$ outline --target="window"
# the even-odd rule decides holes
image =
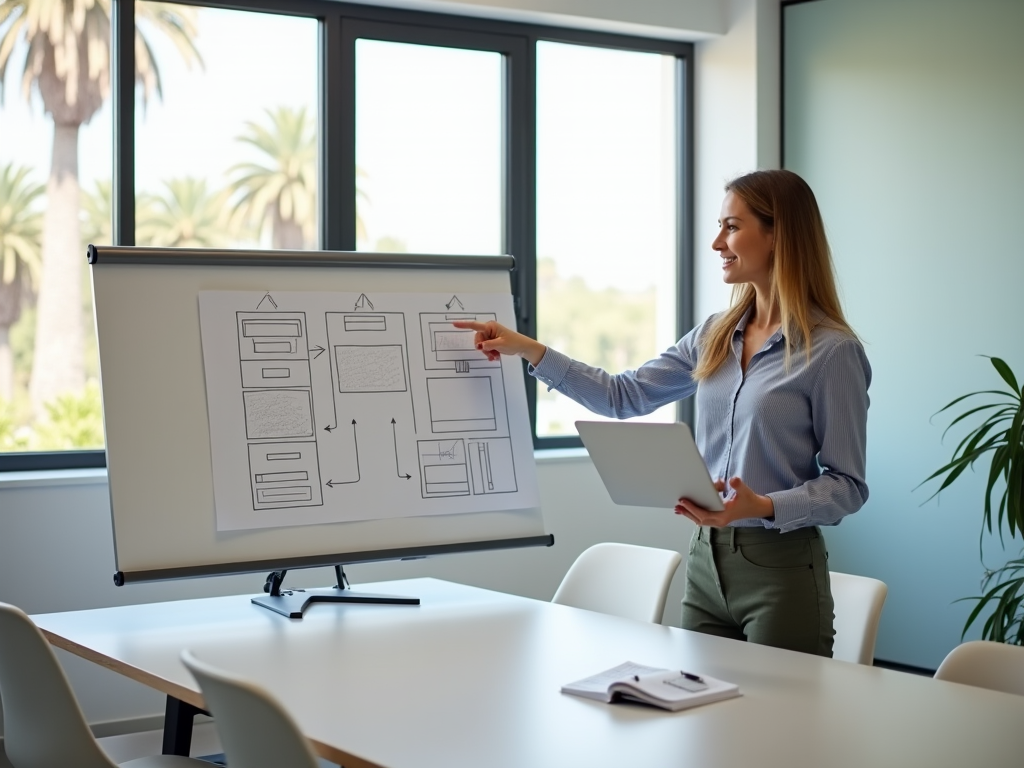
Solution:
[[[75,0],[62,5],[67,34],[91,40],[88,88],[47,88],[48,104],[35,86],[27,103],[20,96],[21,70],[39,29],[27,24],[24,3],[0,23],[0,54],[5,72],[0,172],[0,286],[0,470],[102,466],[102,422],[84,243],[514,254],[513,286],[522,330],[580,358],[615,369],[637,366],[689,328],[689,90],[685,83],[690,44],[316,0],[246,0],[170,3],[124,0],[90,4]],[[577,445],[574,406],[527,381],[537,446]],[[675,418],[672,409],[653,418]]]
[[[540,41],[537,46],[537,337],[568,355],[613,372],[636,368],[678,339],[676,309],[677,278],[676,119],[676,64],[674,56]],[[569,399],[542,387],[537,396],[536,434],[539,438],[575,435],[574,420],[600,418]],[[676,408],[667,405],[646,420],[674,421]]]
[[[356,43],[356,95],[357,243],[358,250],[464,254],[500,254],[502,245],[502,56],[496,52],[358,39]]]
[[[135,127],[135,244],[174,247],[309,249],[318,247],[317,197],[318,139],[318,22],[313,19],[148,2],[136,2],[136,24],[148,55],[136,59],[141,85],[136,90]]]
[[[97,8],[86,12],[86,23],[78,24],[66,3],[39,25],[30,22],[28,4],[21,3],[0,21],[0,71],[5,74],[0,112],[0,394],[0,461],[14,455],[34,466],[46,466],[46,458],[37,452],[74,451],[74,462],[90,462],[77,451],[102,447],[102,421],[88,269],[83,256],[88,241],[109,237],[111,138],[109,39],[105,34],[105,14]],[[67,61],[75,87],[53,87],[58,57]],[[77,40],[83,56],[66,56],[71,39]],[[4,462],[0,468],[20,468],[18,463]],[[39,52],[38,65],[31,64]]]

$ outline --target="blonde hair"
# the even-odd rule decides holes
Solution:
[[[813,307],[820,309],[831,326],[856,336],[845,319],[839,300],[831,254],[820,212],[811,189],[800,176],[788,170],[763,170],[740,176],[727,184],[725,190],[741,198],[763,227],[774,234],[769,289],[769,307],[779,306],[783,334],[786,340],[785,363],[789,367],[791,354],[802,346],[809,362]],[[756,294],[754,286],[748,283],[734,286],[730,308],[713,320],[701,343],[698,363],[693,372],[694,379],[699,380],[709,377],[721,367],[730,354],[733,334],[739,320],[755,302]]]

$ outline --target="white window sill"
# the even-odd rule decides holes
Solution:
[[[91,468],[87,469],[46,470],[0,473],[0,490],[19,488],[104,484],[107,482],[107,468]],[[538,450],[534,452],[535,461],[539,465],[578,463],[582,461],[589,461],[589,455],[584,448]]]
[[[42,470],[32,471],[8,472],[0,472],[0,490],[19,488],[104,484],[108,481],[106,468],[90,468],[88,469]]]

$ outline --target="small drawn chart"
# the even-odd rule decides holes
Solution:
[[[454,320],[496,321],[515,326],[510,296],[497,294],[203,291],[199,294],[200,318],[209,412],[218,531],[418,516],[535,508],[539,504],[522,373],[516,359],[491,361],[475,348],[474,332],[454,327]]]

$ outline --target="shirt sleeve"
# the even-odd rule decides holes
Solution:
[[[862,347],[854,338],[838,343],[823,361],[811,391],[812,430],[819,447],[818,459],[821,475],[797,487],[766,494],[772,499],[775,510],[773,527],[784,532],[802,527],[817,525],[836,525],[843,517],[858,511],[868,498],[868,487],[865,480],[868,395],[871,371]]]
[[[529,373],[548,386],[602,416],[624,419],[647,414],[666,404],[674,402],[693,394],[697,386],[691,375],[697,359],[697,338],[703,326],[698,326],[658,357],[643,364],[636,370],[613,374],[577,361],[549,347],[538,366],[529,366]]]

